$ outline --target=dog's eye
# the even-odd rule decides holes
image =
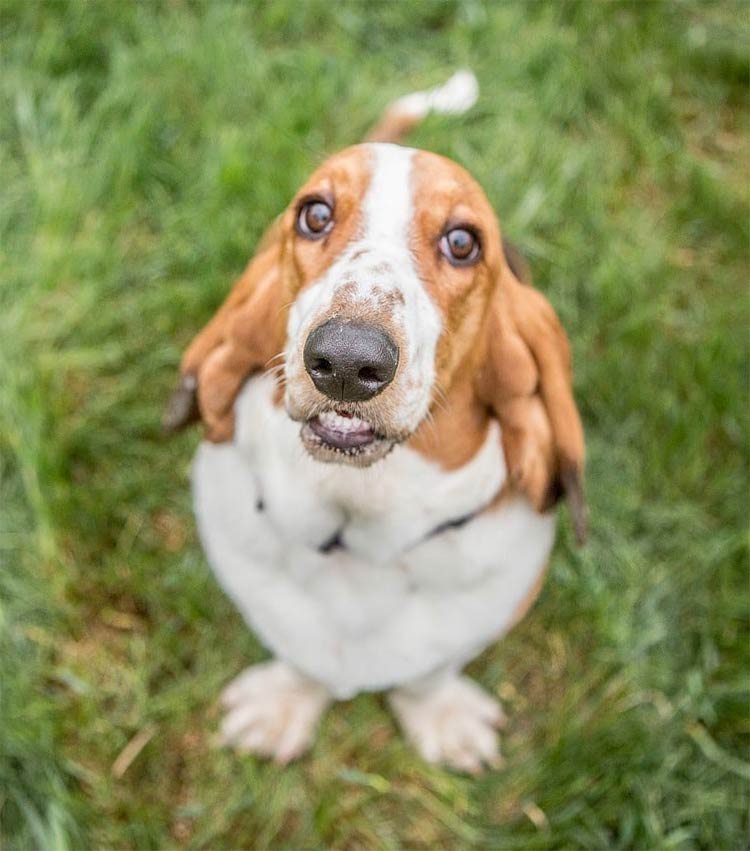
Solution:
[[[478,259],[480,251],[479,239],[472,231],[466,228],[461,227],[452,229],[441,237],[439,245],[441,252],[451,264],[459,266],[470,265]]]
[[[330,231],[334,224],[332,207],[322,200],[311,200],[301,206],[297,220],[297,229],[300,234],[310,239],[319,239]]]

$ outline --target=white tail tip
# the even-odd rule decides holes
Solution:
[[[431,112],[446,114],[459,114],[467,111],[476,103],[479,92],[479,84],[474,74],[469,70],[464,69],[456,72],[442,85],[428,90],[416,92],[406,95],[396,101],[394,105],[394,111],[418,119],[424,118]]]

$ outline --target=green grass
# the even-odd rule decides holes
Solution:
[[[742,848],[747,846],[750,724],[748,716],[748,194],[750,179],[747,7],[742,3],[545,4],[272,2],[267,5],[187,2],[1,2],[0,25],[0,848],[79,848]],[[574,549],[566,517],[544,594],[522,626],[471,666],[471,673],[502,697],[512,721],[503,741],[507,767],[475,781],[425,766],[404,744],[378,696],[362,696],[329,712],[312,755],[287,770],[211,748],[219,686],[264,652],[213,582],[197,543],[190,511],[188,467],[198,434],[163,440],[158,423],[182,349],[219,303],[267,224],[323,155],[356,141],[389,99],[416,86],[435,84],[459,65],[473,66],[482,84],[481,102],[465,119],[429,119],[413,141],[465,164],[484,185],[509,234],[525,245],[539,285],[556,305],[574,344],[577,394],[587,429],[592,535],[585,550]],[[111,771],[118,754],[140,732],[152,737],[120,778]]]

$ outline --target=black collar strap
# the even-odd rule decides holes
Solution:
[[[411,547],[416,546],[421,543],[448,530],[462,527],[479,514],[481,510],[479,510],[455,519],[443,522],[426,534],[423,538],[411,545]],[[348,549],[341,536],[341,530],[339,530],[317,548],[320,553],[328,554],[340,550],[344,550]]]

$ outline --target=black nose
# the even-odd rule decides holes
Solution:
[[[380,329],[369,325],[331,319],[313,330],[307,338],[304,349],[304,361],[306,369],[316,387],[329,398],[341,401],[364,401],[378,394],[392,381],[398,365],[399,351],[392,339]]]

